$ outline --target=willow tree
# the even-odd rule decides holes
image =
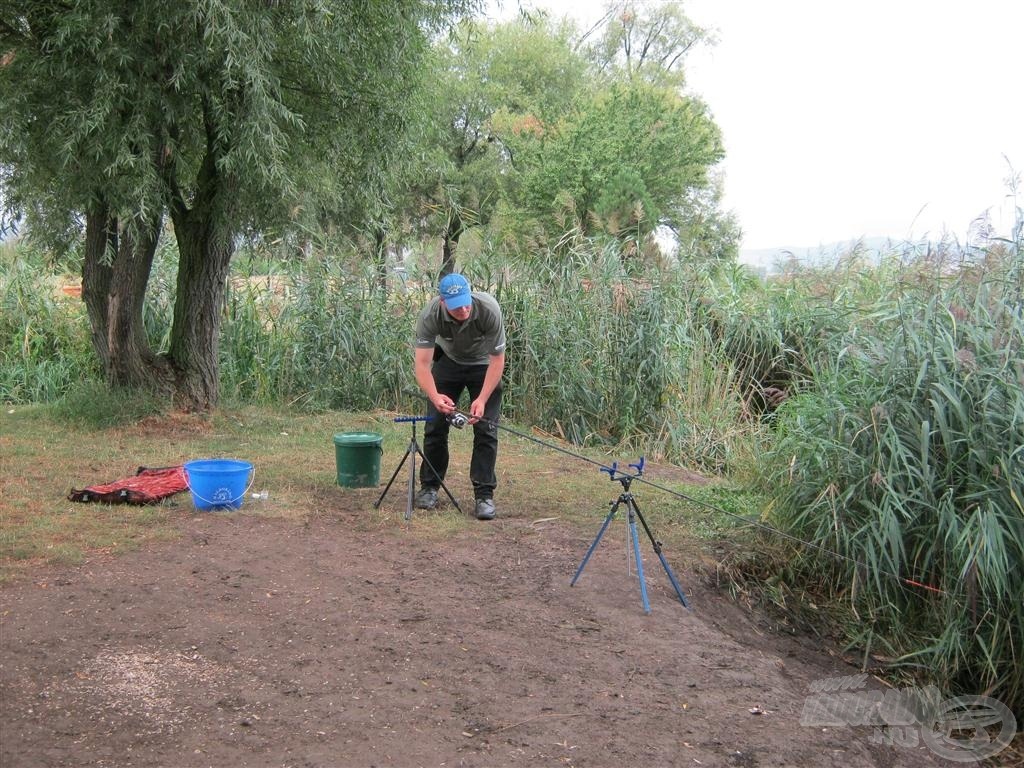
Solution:
[[[627,244],[643,243],[659,225],[678,230],[690,217],[695,197],[713,185],[712,169],[725,156],[719,130],[702,102],[644,82],[618,83],[580,102],[573,114],[547,129],[521,133],[516,148],[523,169],[515,193],[520,209],[546,227],[551,242],[556,242],[570,224],[587,236],[603,231]]]
[[[685,13],[681,3],[667,3],[660,0],[612,0],[606,3],[604,16],[598,24],[580,40],[580,48],[585,51],[599,74],[613,80],[642,81],[678,90],[686,84],[685,65],[687,55],[698,46],[716,43],[716,38],[710,31],[695,24]]]
[[[440,234],[442,274],[456,269],[459,239],[474,226],[486,226],[502,204],[508,177],[515,174],[515,159],[510,150],[509,135],[523,122],[553,119],[566,112],[584,83],[586,62],[571,50],[568,27],[550,24],[542,18],[533,23],[520,19],[499,25],[472,21],[460,25],[456,34],[436,42],[431,60],[433,69],[416,105],[421,120],[417,148],[396,176],[398,211],[421,235],[432,238]]]
[[[564,237],[568,230],[588,236],[607,235],[620,241],[623,256],[635,253],[670,231],[688,258],[726,258],[735,254],[738,231],[733,215],[721,210],[722,181],[719,165],[725,154],[720,132],[705,104],[686,90],[686,60],[697,47],[715,44],[714,36],[685,16],[681,4],[642,0],[613,0],[605,3],[605,13],[591,29],[573,36],[572,51],[586,66],[586,86],[578,89],[572,101],[562,113],[512,112],[512,130],[506,133],[509,153],[517,158],[516,173],[505,175],[508,205],[532,246],[572,242]]]
[[[317,212],[355,210],[380,187],[391,152],[402,132],[404,97],[433,31],[472,4],[472,0],[391,0],[386,4],[349,0],[174,0],[81,0],[73,4],[48,0],[0,1],[0,182],[7,221],[23,216],[31,231],[50,234],[84,232],[83,290],[96,351],[112,387],[150,387],[174,393],[183,408],[209,409],[219,397],[218,340],[222,305],[231,258],[241,233],[278,227]],[[159,355],[151,349],[143,329],[143,306],[154,254],[169,218],[178,245],[179,265],[169,349]]]

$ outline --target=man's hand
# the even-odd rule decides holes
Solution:
[[[438,412],[446,417],[455,411],[455,404],[450,397],[437,391],[432,374],[431,369],[433,350],[416,348],[414,358],[415,364],[414,371],[417,382],[424,393]]]
[[[469,424],[474,424],[483,418],[486,404],[486,398],[480,397],[471,402],[469,410]]]
[[[469,412],[470,418],[469,423],[474,424],[483,419],[487,402],[492,393],[499,386],[505,363],[505,356],[503,352],[496,355],[489,355],[488,364],[482,388],[477,398],[471,403]]]

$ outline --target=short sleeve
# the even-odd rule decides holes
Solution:
[[[418,349],[431,349],[435,346],[435,342],[439,329],[436,319],[436,312],[434,311],[434,302],[432,301],[420,314],[416,324],[413,346]]]

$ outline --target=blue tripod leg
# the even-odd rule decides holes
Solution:
[[[592,543],[574,576],[569,586],[574,586],[591,556],[595,550],[615,515],[620,502],[616,501],[612,506],[609,513],[606,517],[596,537]]]
[[[657,554],[669,579],[673,586],[682,604],[685,608],[689,609],[689,606],[683,591],[677,581],[662,552],[658,550]]]
[[[633,547],[643,606],[645,614],[649,614],[651,610],[648,598],[642,562],[640,554],[638,533],[633,508],[630,501],[629,513],[628,516],[629,529]]]
[[[690,608],[683,592],[666,559],[663,554],[661,544],[656,540],[645,519],[634,501],[633,508],[639,518],[656,554],[659,558],[668,577],[673,586],[678,597],[683,606],[688,609]]]

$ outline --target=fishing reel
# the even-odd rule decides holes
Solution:
[[[448,423],[458,429],[461,429],[469,423],[469,417],[462,413],[458,412],[455,412],[446,416],[446,419]]]

